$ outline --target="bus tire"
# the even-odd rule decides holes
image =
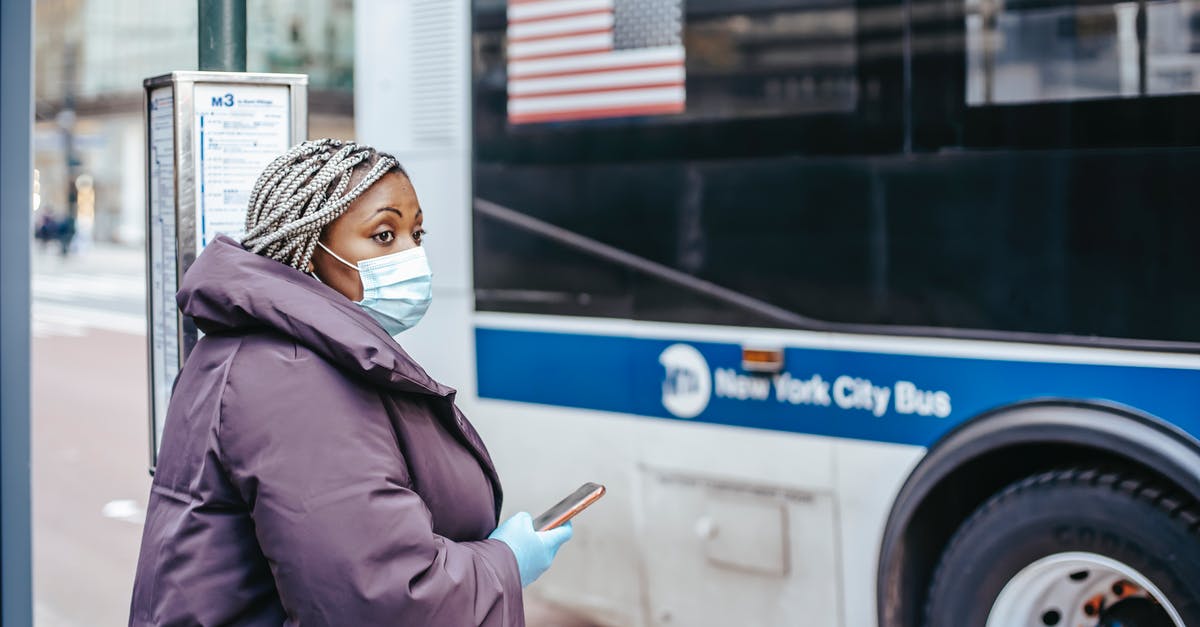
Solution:
[[[1200,510],[1195,501],[1128,473],[1095,469],[1070,469],[1039,473],[1014,483],[986,501],[959,527],[942,555],[931,582],[925,604],[925,627],[986,627],[1028,625],[1124,624],[1142,626],[1200,625]]]

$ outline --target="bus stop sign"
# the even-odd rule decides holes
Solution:
[[[181,277],[205,246],[221,233],[240,239],[243,230],[248,196],[259,173],[272,159],[307,137],[307,75],[179,71],[144,80],[147,170],[147,314],[151,473],[156,465],[163,425],[174,380],[200,334],[192,321],[179,313],[174,299]]]

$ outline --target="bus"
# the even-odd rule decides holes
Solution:
[[[436,289],[430,315],[402,343],[440,380],[455,387],[494,456],[505,484],[505,513],[541,510],[585,481],[604,483],[609,494],[577,520],[575,539],[529,594],[601,626],[805,625],[847,627],[1087,625],[1200,626],[1200,274],[1194,241],[1200,232],[1200,10],[1183,0],[407,0],[358,0],[356,14],[356,131],[362,140],[395,152],[411,174],[427,216]]]

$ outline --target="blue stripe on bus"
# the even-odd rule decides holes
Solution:
[[[748,374],[741,370],[741,348],[738,344],[477,328],[476,339],[479,396],[486,398],[623,413],[651,417],[924,446],[931,445],[955,426],[987,410],[1026,400],[1052,397],[1117,403],[1160,418],[1200,438],[1200,371],[1170,368],[1052,363],[886,354],[801,348],[785,348],[785,379]],[[705,404],[690,373],[668,381],[668,369],[659,361],[665,350],[679,343],[693,348],[681,350],[685,356],[701,355],[711,375],[711,391]],[[693,417],[681,417],[664,406],[666,397],[679,393],[704,407]]]

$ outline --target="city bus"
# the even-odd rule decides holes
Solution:
[[[867,627],[1081,625],[1200,626],[1200,278],[1194,241],[1200,230],[1200,11],[1182,1],[913,0],[361,0],[356,3],[356,122],[359,139],[395,152],[411,174],[427,217],[436,299],[423,325],[400,339],[434,377],[459,389],[459,400],[483,434],[505,482],[505,513],[541,510],[587,480],[607,485],[608,495],[576,519],[576,534],[547,576],[525,592],[601,626],[797,625]]]

